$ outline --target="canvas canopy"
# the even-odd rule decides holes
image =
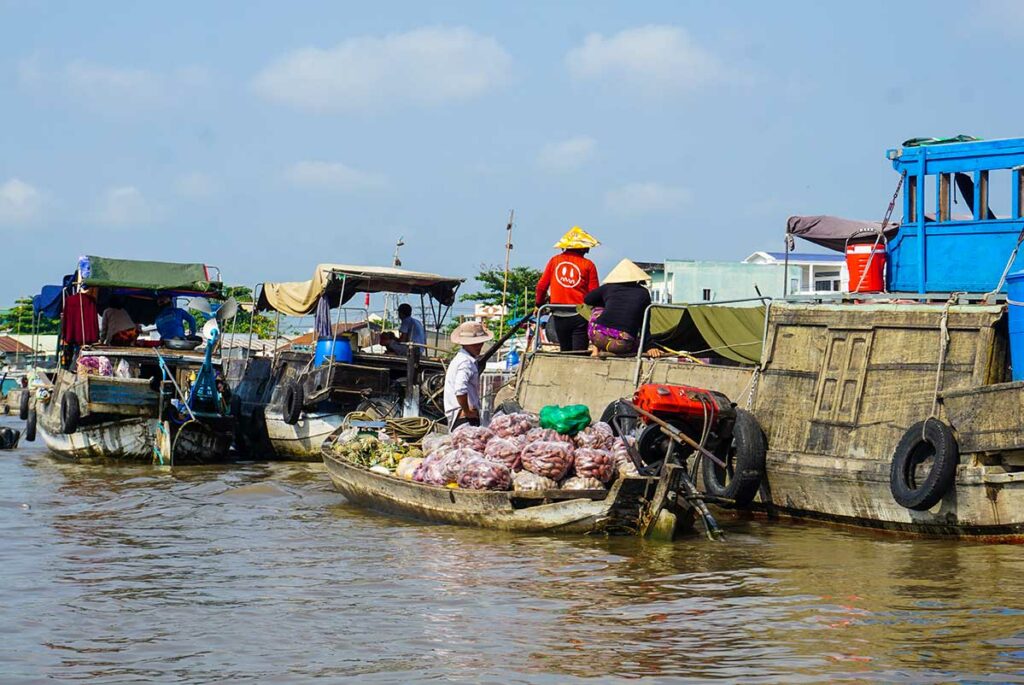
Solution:
[[[316,267],[312,280],[297,282],[264,283],[257,306],[259,310],[274,310],[286,315],[299,316],[314,312],[321,297],[325,298],[332,308],[348,302],[357,292],[375,293],[382,292],[428,295],[443,305],[450,306],[454,303],[456,291],[464,279],[446,277],[434,274],[410,271],[391,267],[368,267],[333,264],[321,264]]]
[[[210,280],[205,265],[196,263],[177,263],[116,259],[93,256],[88,256],[81,261],[79,270],[84,285],[91,287],[117,288],[152,291],[166,291],[182,293],[202,293],[211,296],[219,296],[223,287],[220,282]]]
[[[765,320],[765,307],[737,307],[714,305],[691,305],[684,309],[655,307],[651,309],[650,324],[650,333],[652,341],[671,350],[684,351],[699,356],[716,355],[743,364],[759,364],[762,350]]]
[[[32,297],[33,311],[35,315],[42,315],[47,318],[52,319],[59,319],[62,307],[62,300],[63,286],[57,285],[44,285],[40,293]]]
[[[849,219],[825,215],[816,216],[791,216],[787,222],[787,233],[839,252],[845,251],[847,240],[856,234],[859,241],[872,241],[882,226],[881,222]],[[900,224],[891,220],[884,233],[887,240],[891,240],[897,234]]]

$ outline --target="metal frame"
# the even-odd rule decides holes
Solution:
[[[771,305],[774,299],[770,297],[763,296],[751,298],[694,303],[668,304],[652,304],[647,307],[644,314],[636,356],[636,365],[634,375],[634,387],[638,384],[641,376],[643,360],[644,344],[648,337],[648,332],[651,311],[656,308],[663,309],[677,309],[684,310],[695,307],[706,306],[715,306],[748,302],[761,302],[765,304],[765,322],[762,334],[762,345],[767,338],[768,324]]]

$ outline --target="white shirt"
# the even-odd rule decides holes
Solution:
[[[479,387],[479,375],[476,360],[462,347],[448,366],[445,379],[444,400],[444,410],[450,426],[457,417],[461,408],[456,398],[460,395],[466,395],[468,407],[479,410],[480,406]]]
[[[100,329],[100,335],[101,339],[104,344],[109,344],[114,336],[122,331],[134,329],[135,325],[130,316],[124,309],[120,309],[109,307],[105,309],[101,318]]]

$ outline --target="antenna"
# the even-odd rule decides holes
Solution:
[[[389,311],[393,306],[397,311],[397,294],[393,293],[386,293],[384,297],[384,308],[382,326],[387,326]],[[393,254],[393,266],[399,269],[402,265],[399,255],[400,248],[404,246],[404,236],[400,236],[396,242]]]
[[[502,337],[505,319],[505,310],[507,299],[507,295],[510,261],[510,254],[513,248],[512,239],[512,232],[514,221],[514,209],[511,209],[506,229],[505,261],[503,286],[499,330],[498,338]]]

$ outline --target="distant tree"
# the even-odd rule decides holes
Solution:
[[[241,303],[253,303],[253,293],[250,287],[244,286],[229,286],[224,289],[226,297],[234,297],[240,304],[234,319],[224,322],[222,333],[233,333],[248,334],[250,329],[250,320],[252,321],[254,337],[269,339],[274,337],[275,331],[275,320],[263,314],[247,311]],[[208,318],[205,314],[196,310],[190,310],[197,322],[197,326],[201,328]]]
[[[33,333],[33,311],[31,298],[25,297],[16,300],[14,306],[9,310],[0,314],[0,330],[15,335],[28,335]],[[57,334],[60,321],[43,317],[38,321],[38,334]]]
[[[506,304],[508,309],[506,321],[528,314],[533,306],[533,299],[537,284],[542,274],[540,270],[530,267],[519,266],[509,269]],[[483,287],[478,292],[464,294],[459,298],[463,301],[477,302],[487,305],[501,305],[504,280],[504,270],[497,266],[482,265],[476,279]]]

